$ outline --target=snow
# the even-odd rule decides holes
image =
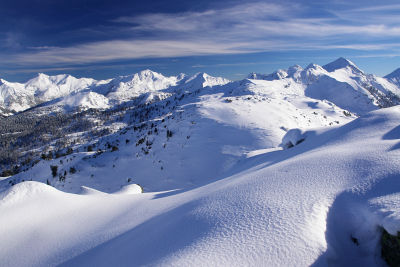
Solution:
[[[282,144],[281,145],[286,148],[289,148],[299,144],[305,140],[309,134],[309,133],[306,132],[296,128],[288,131],[285,135],[282,140]]]
[[[96,109],[105,109],[110,107],[108,98],[107,98],[100,94],[98,94],[94,92],[81,92],[79,93],[70,95],[65,97],[60,101],[56,104],[62,106],[67,106],[72,108],[77,107],[79,107],[83,109],[87,109],[91,108]]]
[[[133,75],[127,76],[123,76],[112,80],[107,84],[103,85],[109,88],[107,93],[105,95],[109,98],[120,102],[131,99],[140,95],[141,94],[149,92],[158,91],[176,85],[178,81],[177,77],[172,76],[170,77],[165,77],[158,73],[154,72],[150,70],[145,70],[141,72]]]
[[[3,193],[0,202],[2,247],[1,254],[4,266],[36,266],[61,264],[79,266],[95,265],[100,266],[154,265],[173,266],[202,265],[231,265],[304,266],[308,265],[373,266],[381,264],[377,242],[379,235],[378,225],[394,227],[398,219],[398,205],[399,149],[391,150],[399,141],[398,122],[400,118],[400,107],[395,107],[370,113],[341,127],[317,132],[315,136],[288,150],[273,151],[243,160],[235,166],[234,174],[220,180],[189,190],[146,193],[140,194],[89,194],[79,195],[64,193],[44,184],[36,182],[22,182]],[[358,239],[359,247],[351,242],[352,236]],[[392,232],[400,230],[398,226],[388,229]],[[23,257],[19,257],[21,251],[25,251]]]
[[[230,82],[229,80],[224,78],[218,77],[213,77],[205,73],[198,73],[184,81],[184,84],[181,86],[185,88],[185,89],[189,89],[192,88],[197,89],[206,87],[210,87],[220,85],[224,85]]]
[[[113,194],[129,194],[127,195],[135,194],[139,194],[143,192],[143,190],[140,185],[134,184],[130,184],[125,186],[118,191]]]
[[[145,123],[156,125],[135,131],[121,118],[110,135],[90,141],[96,149],[107,143],[120,144],[117,151],[99,154],[83,150],[89,143],[74,148],[74,153],[54,160],[43,160],[28,170],[0,181],[0,256],[3,266],[149,266],[382,266],[379,244],[381,226],[394,235],[400,228],[400,127],[400,106],[380,109],[376,97],[366,89],[365,84],[370,84],[382,92],[396,92],[397,87],[387,79],[355,71],[354,63],[341,59],[327,67],[311,64],[305,68],[294,66],[269,75],[251,74],[248,79],[234,82],[200,73],[190,77],[183,75],[167,77],[148,70],[136,74],[94,83],[89,87],[58,98],[47,105],[106,109],[132,98],[151,110],[170,101],[174,107],[164,113],[153,113]],[[66,76],[51,77],[40,75],[35,83],[58,84],[70,78]],[[68,171],[64,182],[53,178],[49,168],[57,164],[59,173]],[[12,179],[23,181],[13,186],[7,184]],[[141,138],[146,138],[142,145],[136,142]],[[77,170],[73,173],[68,172],[72,167]]]
[[[190,77],[184,74],[166,77],[159,73],[147,69],[134,74],[101,81],[87,78],[78,79],[66,74],[51,76],[41,73],[36,77],[23,84],[19,83],[12,83],[2,80],[0,87],[0,107],[4,116],[28,109],[42,103],[68,96],[75,93],[89,91],[105,97],[99,105],[91,103],[87,105],[82,103],[83,108],[105,108],[107,102],[113,105],[129,101],[145,94],[149,94],[149,99],[146,103],[152,102],[153,97],[163,99],[163,94],[180,91],[186,91],[193,92],[200,89],[226,85],[231,82],[221,77],[213,77],[205,73],[198,73]],[[391,93],[400,98],[399,79],[396,71],[383,78],[366,74],[362,71],[352,62],[342,57],[322,67],[315,64],[309,64],[304,70],[301,66],[295,65],[285,70],[280,69],[270,74],[261,74],[253,73],[249,74],[248,79],[255,80],[262,80],[274,82],[281,81],[280,90],[286,90],[292,86],[301,87],[303,92],[308,96],[322,100],[326,99],[345,109],[358,114],[363,114],[381,107],[386,107],[392,105],[384,101],[386,95]],[[355,99],[360,102],[355,108],[352,104]]]
[[[53,76],[49,76],[45,74],[39,73],[38,76],[30,80],[23,84],[21,83],[11,83],[3,80],[2,84],[0,84],[0,105],[3,109],[15,112],[22,111],[42,103],[61,97],[69,95],[72,93],[80,91],[85,89],[92,85],[95,81],[93,79],[83,78],[78,79],[69,75],[64,74]]]
[[[330,63],[323,66],[323,68],[329,72],[333,72],[339,69],[348,68],[356,72],[362,72],[354,63],[349,60],[342,57],[341,57],[336,60]]]
[[[316,99],[327,100],[342,108],[359,115],[383,107],[387,107],[386,96],[392,94],[400,98],[400,90],[395,81],[387,78],[383,78],[372,75],[366,74],[362,71],[352,62],[344,58],[340,58],[322,67],[315,64],[310,64],[304,69],[299,66],[295,66],[291,67],[287,70],[279,70],[276,72],[268,75],[256,74],[250,74],[249,78],[265,80],[280,83],[281,90],[289,90],[293,87],[299,88],[299,95],[303,91],[306,96]],[[398,104],[398,100],[393,100],[393,105]]]

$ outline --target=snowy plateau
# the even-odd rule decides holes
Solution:
[[[250,73],[246,79],[233,81],[203,73],[166,77],[150,70],[102,81],[65,75],[50,76],[41,74],[25,83],[16,83],[0,80],[0,266],[350,266],[386,266],[381,239],[383,231],[395,236],[400,229],[400,97],[400,68],[384,78],[365,73],[349,60],[341,58],[324,66],[311,64],[304,68],[297,65],[269,74]]]

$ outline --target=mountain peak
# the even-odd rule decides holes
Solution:
[[[158,75],[160,74],[149,69],[146,69],[141,71],[140,70],[139,75],[144,76],[153,76]]]
[[[398,68],[392,72],[384,77],[384,78],[391,79],[396,78],[400,78],[400,68]]]
[[[181,73],[177,76],[177,80],[180,81],[186,78],[187,78],[187,75],[185,73]]]
[[[287,71],[289,75],[290,75],[294,73],[300,71],[304,70],[303,69],[301,66],[296,64],[297,65],[290,66]]]
[[[246,78],[249,79],[261,80],[265,80],[268,75],[258,73],[254,72],[250,72],[252,73],[248,74]]]
[[[42,73],[38,73],[37,78],[40,78],[38,79],[43,78],[49,78],[50,76],[46,74]]]
[[[224,78],[220,77],[215,77],[211,76],[208,74],[203,72],[199,72],[189,78],[185,81],[185,85],[197,89],[206,87],[211,86],[219,85],[223,85],[230,82],[230,81]]]
[[[118,83],[123,82],[121,83],[136,82],[142,82],[151,80],[155,80],[165,78],[163,75],[153,71],[149,69],[146,69],[139,72],[132,74],[124,76],[120,76],[116,78],[112,79],[115,82],[113,83]]]
[[[331,72],[336,71],[336,70],[349,67],[359,72],[362,72],[353,62],[349,60],[342,57],[340,57],[334,61],[323,66],[323,67],[326,71]]]
[[[312,63],[311,63],[304,69],[318,69],[322,68],[322,67],[316,64]]]
[[[206,79],[209,75],[203,72],[199,72],[195,74],[189,78],[187,80],[185,83],[191,82],[196,80],[200,80],[202,82],[206,81]]]

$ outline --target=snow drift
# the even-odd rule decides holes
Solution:
[[[261,154],[243,161],[235,167],[235,174],[218,181],[184,192],[177,191],[131,195],[103,195],[99,194],[79,195],[63,193],[48,186],[32,182],[22,183],[3,193],[0,201],[2,248],[0,253],[4,266],[29,265],[33,266],[62,264],[69,266],[100,266],[161,265],[165,266],[220,265],[308,266],[313,264],[317,266],[376,266],[381,264],[378,241],[380,234],[378,226],[386,227],[391,233],[400,230],[399,208],[397,204],[400,182],[399,128],[400,108],[394,107],[369,113],[343,126],[329,130],[320,131],[292,149]],[[21,250],[26,251],[23,258],[19,255]]]

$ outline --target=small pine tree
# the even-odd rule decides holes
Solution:
[[[50,165],[51,172],[53,177],[56,177],[57,175],[58,170],[58,166],[56,165]]]
[[[169,138],[173,136],[173,132],[169,130],[167,130],[167,134],[166,132],[167,138]]]
[[[72,174],[76,173],[76,169],[74,167],[70,167],[69,172]]]
[[[73,149],[70,147],[69,147],[66,152],[66,155],[69,155],[73,153]]]

